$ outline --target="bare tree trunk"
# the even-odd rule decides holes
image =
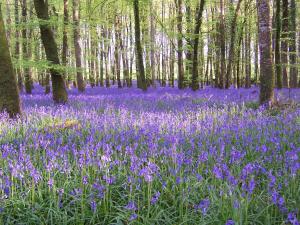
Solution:
[[[134,11],[135,29],[135,40],[136,54],[137,70],[140,80],[140,88],[145,91],[147,90],[147,86],[146,82],[144,66],[143,59],[143,52],[141,44],[140,31],[140,25],[139,6],[139,0],[134,0]]]
[[[234,60],[234,56],[235,54],[234,49],[235,51],[236,35],[236,23],[238,14],[242,0],[239,0],[236,7],[235,11],[234,16],[231,22],[230,33],[230,43],[229,52],[227,69],[226,74],[226,83],[225,88],[227,89],[229,88],[231,84],[232,74],[232,63]]]
[[[68,0],[64,0],[64,19],[63,32],[63,36],[62,53],[62,65],[66,67],[67,65],[67,57],[68,45],[67,30],[67,26],[69,21],[68,8]],[[70,77],[68,76],[66,76],[66,85],[68,88],[70,81]]]
[[[53,99],[55,103],[64,103],[68,101],[68,96],[66,91],[65,84],[62,74],[54,67],[61,64],[59,60],[57,45],[55,41],[53,32],[50,27],[48,23],[43,22],[45,21],[49,21],[48,6],[47,1],[39,0],[34,0],[35,10],[36,8],[37,17],[41,20],[40,24],[41,38],[45,49],[47,60],[54,66],[50,69],[52,84],[53,95]]]
[[[2,19],[1,2],[0,4],[0,112],[6,111],[9,115],[12,118],[16,116],[21,114],[20,100],[15,71],[13,67],[9,49],[8,42],[6,35],[3,18]]]
[[[177,8],[177,27],[178,37],[177,42],[178,47],[177,51],[178,63],[178,88],[181,89],[185,88],[186,84],[185,83],[184,73],[183,56],[183,5],[182,0],[175,0],[175,1]]]
[[[297,59],[296,54],[297,56],[296,43],[296,10],[297,8],[295,0],[291,0],[290,11],[290,43],[289,47],[290,71],[290,87],[292,88],[296,88],[297,86],[298,72],[297,63]]]
[[[282,69],[281,64],[280,49],[280,45],[281,27],[281,7],[280,0],[276,0],[276,14],[275,18],[276,22],[276,28],[275,47],[275,63],[277,83],[277,86],[280,90],[282,87]]]
[[[23,60],[29,60],[28,39],[27,30],[27,29],[28,28],[24,27],[22,29],[22,37],[23,43],[22,47],[23,55]],[[27,94],[31,94],[32,92],[31,83],[30,70],[28,66],[26,66],[23,68],[23,72],[25,80],[25,90]],[[27,0],[22,0],[22,21],[23,25],[27,24]]]
[[[226,52],[226,45],[225,40],[226,42],[225,35],[225,30],[224,11],[224,0],[220,0],[220,16],[219,36],[220,48],[221,58],[220,65],[221,63],[220,76],[220,80],[219,86],[220,88],[224,88],[224,74],[226,71],[226,64],[225,60]]]
[[[156,87],[155,78],[155,44],[155,27],[154,22],[155,18],[153,12],[153,3],[154,2],[150,1],[150,15],[151,13],[150,20],[150,29],[151,47],[150,53],[151,71],[151,82],[153,87]]]
[[[197,10],[196,23],[194,33],[195,37],[193,40],[193,54],[192,73],[192,88],[194,91],[199,89],[199,80],[198,61],[198,55],[199,39],[199,35],[201,28],[202,20],[202,16],[204,8],[205,0],[201,0],[199,4],[199,6]]]
[[[74,26],[73,30],[74,34],[74,40],[75,52],[76,66],[77,72],[76,70],[77,78],[77,85],[78,89],[80,92],[84,92],[85,90],[85,86],[82,73],[83,67],[82,69],[81,55],[82,49],[81,51],[80,40],[80,28],[79,24],[80,16],[80,1],[78,0],[73,0],[73,18]]]
[[[19,35],[20,37],[19,28],[20,21],[19,14],[19,0],[15,0],[15,24],[16,28],[15,35],[15,57],[17,61],[20,59],[20,46]],[[23,83],[21,70],[17,65],[16,72],[18,79],[18,87],[20,92],[23,92]]]
[[[282,0],[282,10],[283,8],[282,17],[282,33],[281,52],[282,69],[283,83],[283,87],[288,87],[288,75],[287,71],[288,57],[288,41],[289,23],[289,17],[288,0]]]
[[[273,103],[274,99],[274,75],[272,58],[271,47],[271,26],[270,11],[270,7],[269,0],[257,0],[258,13],[259,29],[259,38],[260,60],[260,79],[261,83],[260,92],[260,104],[264,104]]]

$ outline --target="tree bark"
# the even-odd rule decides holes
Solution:
[[[55,41],[53,32],[50,27],[49,22],[48,6],[47,1],[41,0],[34,0],[35,9],[36,9],[37,16],[39,20],[42,43],[43,43],[45,50],[47,59],[52,66],[50,69],[52,84],[53,99],[55,103],[66,103],[68,100],[68,96],[66,90],[64,79],[61,73],[56,67],[60,65],[60,61],[59,61],[57,45]]]
[[[225,60],[226,56],[226,47],[225,30],[224,11],[224,0],[220,0],[220,13],[219,20],[220,18],[219,31],[219,36],[220,52],[221,56],[220,65],[221,65],[220,72],[219,88],[224,88],[224,74],[226,71],[226,64]]]
[[[270,11],[270,7],[269,0],[257,0],[258,13],[259,31],[259,38],[260,60],[260,105],[267,104],[272,104],[274,100],[274,75],[272,58],[271,47],[271,28]]]
[[[27,0],[22,0],[22,22],[24,27],[22,29],[22,35],[23,43],[22,47],[23,55],[23,60],[29,60],[28,39],[27,30],[27,29],[25,25],[27,24]],[[26,64],[23,69],[23,72],[25,80],[25,88],[26,94],[31,94],[32,92],[31,83],[30,70],[28,66]]]
[[[19,0],[15,0],[15,24],[16,28],[15,35],[15,58],[18,62],[20,58],[20,43],[19,36],[20,38],[19,27],[20,22],[19,13]],[[17,65],[16,72],[18,80],[18,87],[20,92],[23,92],[23,82],[22,77],[21,70]]]
[[[280,46],[281,28],[281,7],[280,0],[276,0],[276,17],[275,15],[276,24],[275,51],[275,63],[277,84],[277,88],[281,89],[282,87],[282,69],[281,65]]]
[[[198,56],[199,38],[199,34],[201,29],[202,19],[203,9],[204,11],[205,0],[200,0],[199,6],[197,10],[196,23],[194,32],[193,47],[193,54],[192,73],[192,90],[194,90],[194,91],[199,89],[199,81],[198,62]]]
[[[289,17],[288,0],[282,0],[282,10],[283,8],[282,15],[282,30],[281,53],[282,69],[283,83],[283,87],[288,87],[288,75],[287,71],[288,57],[288,41],[289,23]]]
[[[178,68],[178,88],[180,89],[184,89],[186,85],[185,83],[184,74],[183,55],[183,8],[182,10],[183,6],[182,0],[175,0],[177,8],[177,30],[178,34],[177,43],[178,47],[177,51],[177,55],[178,59],[177,58]]]
[[[150,30],[151,46],[150,55],[151,73],[151,83],[153,87],[156,87],[155,78],[155,59],[155,27],[154,23],[155,19],[153,12],[153,3],[154,2],[150,1],[150,15],[151,13],[150,20]]]
[[[289,49],[290,69],[290,87],[292,88],[296,88],[297,86],[298,72],[297,63],[297,59],[296,54],[297,56],[296,43],[296,10],[297,8],[295,0],[291,0],[290,11],[290,42]]]
[[[238,14],[242,0],[239,0],[236,7],[235,11],[234,16],[231,22],[230,33],[230,41],[229,52],[227,69],[226,74],[226,83],[225,88],[227,89],[229,88],[231,84],[232,74],[232,63],[234,60],[235,51],[236,35],[236,23]]]
[[[80,29],[79,25],[80,15],[80,1],[78,0],[73,0],[73,15],[74,29],[73,27],[74,39],[75,54],[76,64],[76,73],[77,85],[78,89],[80,92],[84,92],[85,90],[85,86],[82,73],[83,67],[82,69],[81,52],[82,52],[80,44]]]
[[[3,18],[2,19],[1,2],[0,4],[0,112],[6,111],[11,118],[18,116],[16,115],[21,115],[21,110],[19,94],[16,77],[15,71],[13,67],[9,49],[8,42],[6,35]]]
[[[67,28],[69,20],[68,7],[68,0],[64,0],[64,17],[63,32],[63,36],[62,53],[62,65],[66,67],[67,65],[67,57],[68,45]],[[65,76],[66,78],[66,85],[68,88],[70,81],[71,81],[69,76]],[[67,72],[64,73],[67,75]],[[65,70],[66,72],[66,69]]]
[[[140,25],[139,6],[139,0],[134,0],[134,12],[135,30],[135,42],[136,52],[137,70],[140,81],[140,88],[144,91],[148,90],[147,89],[147,85],[146,82],[144,65],[143,60],[143,52],[141,44],[140,29]]]

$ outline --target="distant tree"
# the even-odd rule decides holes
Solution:
[[[143,60],[143,50],[141,44],[141,39],[140,35],[141,35],[140,29],[140,25],[139,6],[139,0],[134,0],[134,12],[135,30],[135,42],[136,52],[137,70],[140,81],[140,88],[145,91],[147,90],[147,85],[146,81],[144,65]]]
[[[47,59],[51,65],[50,69],[52,85],[53,99],[55,103],[64,103],[68,101],[68,96],[66,90],[64,79],[61,73],[57,68],[57,66],[60,66],[60,63],[58,55],[58,50],[57,45],[55,41],[53,31],[52,31],[49,23],[48,4],[48,0],[34,0],[35,9],[37,14],[38,19],[40,20],[39,24],[40,28],[42,42],[45,49]]]
[[[270,9],[270,5],[269,0],[257,0],[258,15],[259,35],[260,62],[260,104],[273,103],[274,99],[274,75],[272,58],[271,47],[271,30]]]
[[[6,111],[9,115],[12,118],[16,116],[21,114],[21,109],[20,104],[19,93],[17,85],[16,75],[12,65],[8,43],[6,36],[4,23],[2,15],[1,6],[0,2],[0,112]]]

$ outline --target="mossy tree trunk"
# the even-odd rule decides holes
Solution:
[[[39,24],[40,28],[42,42],[45,49],[47,59],[51,65],[50,69],[52,85],[53,99],[55,103],[65,103],[68,101],[68,97],[63,76],[56,66],[60,66],[60,63],[58,55],[58,50],[57,45],[55,41],[53,32],[51,29],[49,22],[48,5],[47,1],[41,0],[34,0],[35,9],[37,14],[38,19],[40,20]]]
[[[4,22],[2,17],[1,4],[0,2],[0,112],[6,111],[9,115],[12,118],[16,116],[21,114],[20,100],[15,71],[13,68],[9,50],[8,42],[6,36]]]

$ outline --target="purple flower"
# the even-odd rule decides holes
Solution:
[[[293,212],[292,212],[288,214],[288,222],[289,222],[293,225],[300,225],[300,223],[297,218],[296,214]]]
[[[125,207],[126,209],[132,211],[136,211],[137,209],[137,207],[134,201],[129,201],[127,205]]]
[[[139,216],[135,213],[131,214],[131,215],[129,219],[129,221],[132,221],[137,219],[138,217]]]
[[[85,175],[82,179],[83,184],[86,185],[88,184],[88,177],[86,176]]]
[[[151,203],[152,205],[156,204],[160,196],[160,192],[158,192],[160,191],[156,192],[153,196],[151,200]]]
[[[97,206],[97,205],[96,201],[92,200],[90,203],[91,210],[94,212],[96,212]]]
[[[47,183],[50,189],[51,188],[52,189],[54,182],[53,178],[51,178],[47,181],[49,182]]]
[[[231,219],[227,220],[227,221],[225,225],[235,225],[235,224],[234,220]]]
[[[217,179],[223,179],[224,178],[223,173],[221,169],[222,168],[217,167],[219,166],[214,166],[213,171],[213,173]]]
[[[206,215],[209,207],[210,205],[210,201],[207,197],[206,199],[201,200],[199,204],[195,206],[195,208],[198,212],[199,209],[201,211],[203,215]]]

